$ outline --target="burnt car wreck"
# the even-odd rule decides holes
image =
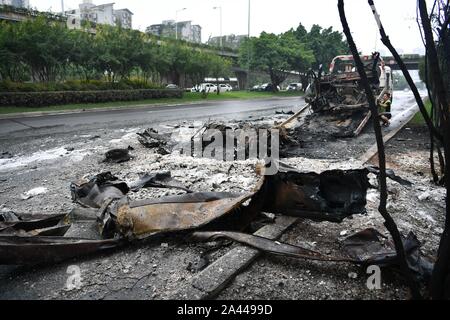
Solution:
[[[92,223],[97,223],[98,239],[83,239],[64,236],[72,225],[77,223],[77,218],[73,214],[39,217],[21,217],[11,213],[0,214],[0,265],[37,265],[54,263],[129,246],[144,240],[149,240],[160,235],[183,234],[192,242],[207,242],[223,239],[231,240],[270,254],[300,259],[347,263],[359,265],[376,265],[396,268],[396,253],[392,246],[380,243],[380,234],[374,230],[367,230],[347,238],[341,251],[332,255],[259,237],[245,232],[262,212],[316,221],[339,223],[350,216],[365,214],[367,192],[370,187],[368,175],[377,169],[341,170],[331,170],[320,173],[303,172],[282,163],[277,163],[278,173],[274,175],[264,175],[266,167],[259,167],[260,181],[253,192],[244,194],[217,192],[194,192],[184,187],[166,172],[142,175],[141,179],[129,185],[108,172],[72,184],[70,188],[74,202],[90,210]],[[412,233],[405,240],[410,266],[420,279],[428,278],[432,264],[420,254],[420,244]],[[130,200],[128,194],[143,188],[174,188],[186,193],[183,195],[141,200]]]
[[[313,131],[319,134],[326,134],[336,137],[346,138],[356,136],[360,134],[367,124],[371,116],[367,97],[361,84],[361,77],[355,69],[355,65],[353,60],[353,56],[338,56],[332,60],[329,73],[323,76],[321,71],[316,74],[312,72],[313,81],[310,87],[308,100],[314,113],[307,118],[303,131]],[[375,53],[371,56],[361,56],[363,61],[366,74],[374,94],[379,99],[386,93],[393,95],[393,80],[391,68],[386,66],[379,53]],[[320,131],[321,126],[327,131]]]

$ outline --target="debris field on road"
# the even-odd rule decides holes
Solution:
[[[69,185],[65,197],[76,203],[72,211],[52,215],[45,212],[30,213],[3,205],[0,214],[0,265],[45,266],[75,258],[88,259],[135,249],[138,253],[146,243],[166,238],[182,239],[192,245],[203,241],[213,245],[214,253],[210,256],[221,255],[228,239],[259,250],[279,258],[309,260],[313,263],[328,263],[332,269],[338,264],[361,266],[378,265],[396,271],[395,251],[390,240],[386,236],[376,210],[377,196],[377,169],[361,163],[352,155],[343,161],[332,159],[319,160],[296,156],[296,150],[308,149],[300,132],[311,122],[310,108],[296,118],[300,125],[292,129],[281,130],[282,162],[267,163],[254,159],[227,162],[178,154],[176,147],[193,141],[194,137],[210,129],[220,130],[225,140],[229,132],[250,128],[256,131],[275,127],[288,117],[279,113],[275,117],[224,124],[211,122],[203,123],[166,124],[158,129],[134,130],[114,142],[115,149],[101,147],[96,151],[97,157],[84,158],[78,164],[74,174],[82,174]],[[403,171],[401,167],[389,172],[391,198],[395,200],[391,209],[403,233],[410,267],[421,280],[429,277],[432,264],[430,247],[438,241],[437,233],[424,239],[423,235],[441,222],[436,216],[441,207],[427,204],[423,207],[433,210],[418,218],[413,202],[424,203],[434,195],[440,199],[443,193],[441,189],[432,187],[427,178]],[[251,235],[251,231],[276,220],[279,215],[300,218],[301,223],[284,235],[279,242]],[[36,201],[60,190],[44,186],[22,192],[21,201]],[[330,130],[326,137],[341,143],[344,138]],[[276,165],[278,169],[276,175],[265,175],[265,169],[271,165]],[[306,228],[309,223],[311,234],[294,234],[299,228]],[[165,294],[154,288],[159,293],[154,297],[165,298]],[[177,245],[161,243],[162,249]],[[207,261],[200,269],[193,268],[194,274],[208,265]],[[202,150],[209,148],[207,143],[202,145]],[[81,231],[88,225],[89,232]],[[418,239],[427,240],[423,245]],[[91,232],[94,225],[97,234]],[[428,190],[429,197],[422,195]]]

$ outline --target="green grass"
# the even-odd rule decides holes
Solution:
[[[419,111],[411,121],[410,124],[413,125],[424,125],[425,123],[425,121],[420,111]],[[426,103],[425,101],[425,106],[428,113],[429,114],[431,114],[431,108],[432,106],[430,100],[427,99]]]
[[[268,92],[259,92],[238,91],[234,92],[222,93],[219,95],[211,93],[205,98],[199,93],[184,93],[183,98],[176,98],[156,99],[137,101],[116,102],[89,104],[77,104],[54,106],[36,108],[30,107],[0,107],[0,114],[6,114],[30,112],[52,112],[65,111],[84,110],[104,108],[127,108],[141,106],[161,105],[168,104],[175,104],[192,103],[206,101],[235,100],[244,100],[261,99],[275,97],[289,97],[302,96],[302,93],[298,92],[280,92],[276,93]]]

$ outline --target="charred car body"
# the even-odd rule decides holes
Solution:
[[[329,73],[324,75],[322,69],[317,73],[311,71],[312,81],[307,91],[307,101],[310,105],[314,113],[311,117],[314,123],[315,131],[322,126],[329,133],[334,136],[341,137],[350,137],[359,135],[364,128],[371,116],[369,109],[369,105],[364,90],[360,84],[361,78],[356,70],[353,56],[349,55],[335,57],[330,66]],[[375,53],[370,56],[362,56],[368,78],[375,96],[379,99],[386,93],[393,94],[393,78],[391,68],[386,66],[379,53]]]

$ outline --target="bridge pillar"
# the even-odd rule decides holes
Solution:
[[[248,89],[248,75],[246,71],[235,71],[236,76],[238,80],[239,86],[239,90],[243,90]]]

